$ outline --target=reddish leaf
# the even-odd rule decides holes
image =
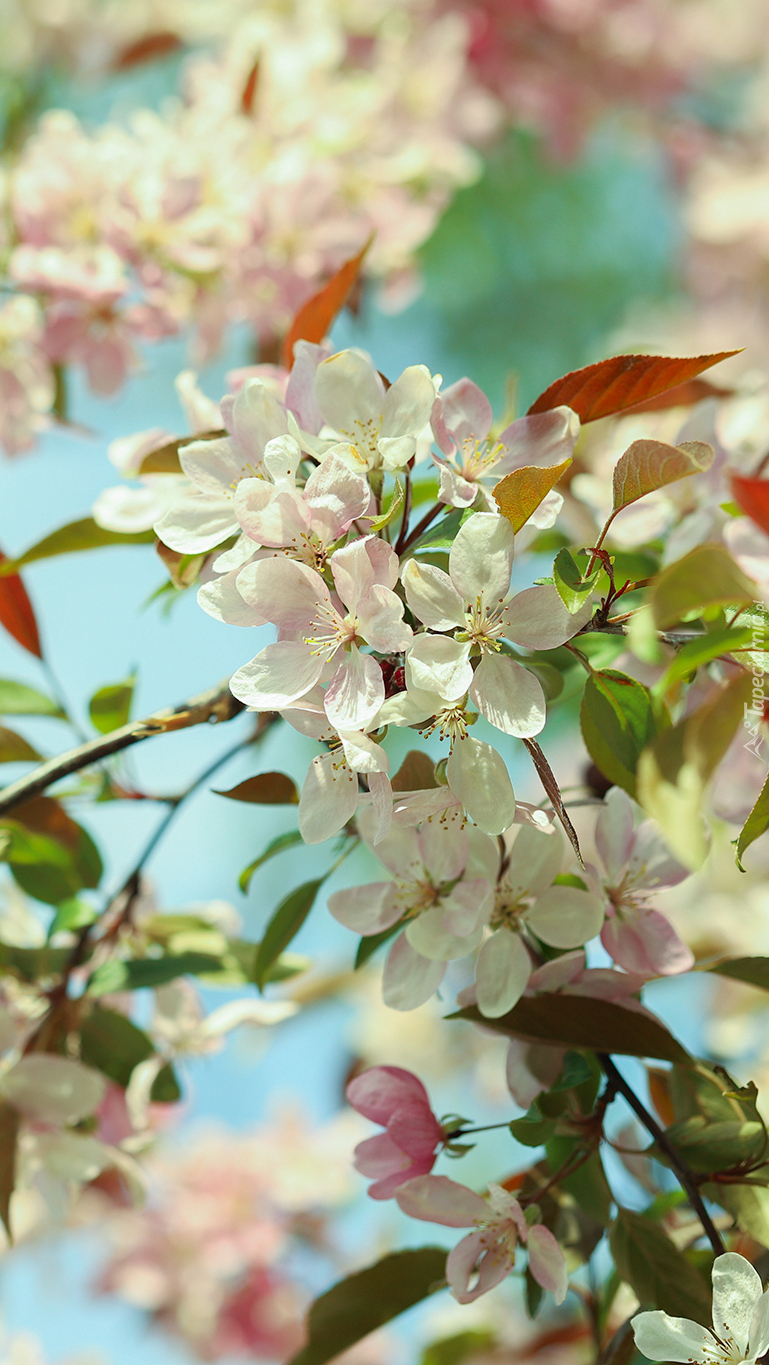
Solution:
[[[164,57],[180,48],[182,44],[179,36],[169,31],[161,31],[143,37],[119,51],[113,63],[113,70],[126,70],[148,61]]]
[[[0,622],[14,639],[25,649],[37,657],[42,659],[42,650],[34,611],[20,575],[10,575],[5,577],[0,577]],[[0,563],[6,560],[6,556],[0,550]]]
[[[634,405],[632,409],[632,413],[639,413],[670,409],[679,406],[693,406],[707,398],[727,398],[733,396],[736,391],[732,388],[719,386],[703,379],[695,378],[677,385],[663,393]]]
[[[530,407],[529,415],[547,411],[563,404],[572,408],[584,423],[633,408],[694,378],[706,369],[740,352],[728,351],[690,358],[628,355],[616,356],[570,373],[554,382]]]
[[[344,264],[322,289],[310,298],[298,311],[284,340],[282,348],[282,364],[289,369],[293,362],[294,344],[300,339],[319,344],[327,334],[334,320],[344,305],[359,276],[363,261],[372,241],[371,236],[359,253]]]
[[[743,512],[755,522],[765,533],[769,534],[769,480],[731,475],[731,487],[734,500]]]
[[[241,112],[245,115],[250,115],[253,111],[255,97],[257,88],[259,69],[259,64],[257,61],[251,69],[244,87],[241,99]]]

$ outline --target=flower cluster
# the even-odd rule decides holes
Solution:
[[[6,231],[2,247],[8,283],[32,317],[8,315],[0,334],[0,392],[8,388],[0,434],[9,452],[27,448],[56,367],[82,365],[95,392],[115,392],[134,362],[136,342],[157,340],[193,327],[199,359],[215,353],[225,326],[246,322],[264,346],[281,337],[299,306],[345,261],[372,239],[365,269],[390,290],[393,305],[406,300],[413,283],[413,258],[454,190],[476,177],[480,166],[472,146],[490,134],[496,123],[495,101],[472,83],[465,63],[469,28],[456,14],[427,18],[406,8],[394,26],[377,12],[348,29],[345,15],[332,2],[311,12],[266,10],[242,18],[216,55],[196,54],[186,66],[183,95],[161,112],[137,109],[124,127],[108,122],[91,133],[66,111],[47,112],[0,185]]]

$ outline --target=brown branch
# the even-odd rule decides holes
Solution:
[[[203,723],[228,721],[245,709],[244,704],[232,695],[227,679],[207,691],[189,699],[176,707],[159,711],[146,718],[132,722],[106,735],[87,742],[40,765],[27,775],[0,791],[0,814],[7,813],[17,805],[39,794],[61,778],[92,765],[100,760],[153,736]]]
[[[645,1107],[607,1054],[597,1053],[598,1059],[607,1077],[611,1081],[655,1141],[658,1147],[667,1157],[693,1209],[697,1213],[704,1231],[716,1256],[723,1254],[726,1248],[707,1210],[697,1186],[695,1174],[669,1140],[664,1131]]]

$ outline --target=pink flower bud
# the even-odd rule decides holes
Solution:
[[[355,1169],[374,1180],[367,1193],[374,1199],[390,1199],[399,1185],[418,1176],[427,1174],[433,1167],[438,1149],[444,1140],[444,1132],[432,1111],[426,1090],[416,1076],[401,1068],[386,1066],[370,1068],[354,1078],[347,1087],[347,1099],[358,1112],[385,1128],[386,1132],[361,1142],[355,1149]]]

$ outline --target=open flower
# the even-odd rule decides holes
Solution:
[[[376,848],[376,855],[393,874],[393,879],[334,892],[327,904],[332,915],[347,927],[364,936],[379,934],[403,921],[405,925],[389,952],[383,979],[383,999],[392,1008],[409,1011],[427,1001],[442,981],[447,961],[463,957],[477,948],[493,901],[493,887],[499,859],[496,844],[479,830],[456,829],[451,821],[428,820],[419,831],[394,825]],[[368,812],[359,817],[359,826],[366,836]]]
[[[433,1167],[438,1150],[445,1138],[445,1133],[432,1111],[426,1090],[416,1076],[404,1069],[390,1066],[368,1068],[347,1085],[346,1096],[352,1107],[367,1118],[382,1125],[387,1131],[359,1143],[355,1149],[354,1166],[360,1173],[375,1180],[368,1190],[369,1197],[380,1200],[392,1197],[397,1187],[417,1176],[427,1174]]]
[[[494,441],[490,438],[493,416],[492,408],[485,394],[470,379],[464,378],[445,390],[436,398],[431,423],[436,440],[446,459],[432,456],[440,476],[439,501],[459,507],[470,507],[481,490],[492,513],[497,507],[483,481],[490,478],[495,483],[511,471],[523,465],[545,465],[561,463],[572,454],[579,430],[579,418],[571,409],[562,406],[540,414],[522,417],[506,427]],[[555,493],[559,508],[563,500]]]
[[[357,352],[346,350],[336,354],[318,364],[315,381],[315,396],[318,407],[327,426],[351,444],[350,461],[358,471],[403,469],[415,454],[417,438],[429,422],[437,385],[425,365],[411,366],[387,389],[371,363]]]
[[[769,1348],[769,1291],[762,1291],[762,1282],[753,1266],[740,1254],[728,1252],[714,1259],[712,1270],[713,1298],[713,1332],[688,1319],[670,1316],[661,1310],[639,1313],[632,1322],[636,1346],[649,1360],[656,1361],[686,1362],[690,1365],[753,1365]]]
[[[334,552],[329,561],[337,592],[332,594],[321,576],[304,565],[279,556],[248,565],[238,575],[237,588],[249,607],[278,626],[281,638],[236,672],[230,683],[234,695],[257,710],[281,710],[309,692],[325,676],[330,675],[324,703],[329,720],[338,730],[363,730],[379,711],[385,695],[381,668],[374,658],[361,652],[361,646],[368,645],[384,654],[403,650],[411,643],[412,631],[403,621],[403,602],[392,589],[397,579],[398,558],[387,543],[370,535]]]
[[[521,1204],[502,1186],[489,1184],[488,1201],[461,1184],[441,1176],[424,1175],[415,1178],[400,1187],[395,1196],[400,1207],[409,1216],[453,1227],[474,1226],[474,1231],[462,1239],[448,1256],[446,1270],[451,1293],[460,1304],[470,1303],[499,1284],[513,1268],[519,1241],[528,1247],[530,1273],[541,1287],[552,1292],[556,1303],[564,1302],[568,1286],[567,1268],[563,1252],[552,1232],[541,1224],[528,1225]]]
[[[552,884],[560,871],[563,854],[563,839],[558,829],[546,834],[533,826],[524,826],[518,831],[505,873],[497,885],[490,921],[492,932],[481,948],[476,969],[477,1002],[481,1013],[489,1017],[498,1017],[511,1010],[522,996],[532,974],[534,964],[521,935],[528,930],[544,943],[560,949],[576,949],[599,933],[604,917],[603,905],[597,896],[579,887]]]
[[[681,940],[666,917],[647,903],[654,890],[675,885],[690,875],[689,870],[673,859],[656,823],[646,819],[635,829],[633,806],[629,797],[622,789],[615,787],[608,792],[596,825],[595,840],[606,874],[595,887],[606,900],[607,918],[601,934],[603,945],[616,962],[627,971],[649,976],[675,974],[689,970],[694,962],[693,954]]]
[[[506,518],[490,513],[474,513],[460,529],[450,550],[448,574],[435,566],[410,559],[401,574],[409,609],[432,632],[453,632],[453,638],[441,661],[441,673],[450,665],[459,691],[466,691],[488,721],[503,732],[519,737],[530,737],[542,731],[546,715],[545,697],[537,677],[500,650],[505,638],[529,648],[550,649],[562,644],[580,629],[593,610],[588,603],[579,614],[569,616],[554,587],[542,586],[514,595],[509,591],[514,554],[514,531]],[[411,651],[412,663],[422,662],[425,688],[433,665],[431,636],[417,636]],[[471,660],[481,654],[475,670]],[[440,690],[438,675],[432,689]]]

